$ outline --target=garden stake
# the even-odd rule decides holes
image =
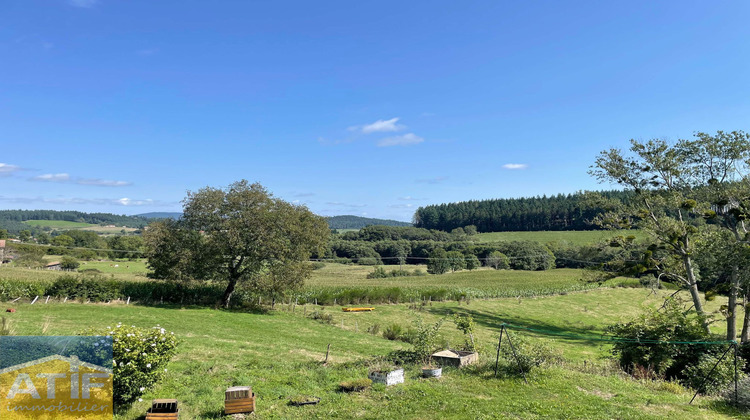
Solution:
[[[521,372],[523,377],[526,384],[528,384],[527,377],[526,379],[525,373],[522,368],[520,361],[516,353],[510,337],[509,333],[506,332],[511,349],[519,367],[520,372]]]
[[[327,364],[329,355],[330,349],[331,344],[329,343],[327,347],[326,357],[324,363],[324,365]]]
[[[728,347],[727,349],[721,357],[716,363],[706,376],[704,377],[702,382],[698,389],[690,401],[689,404],[693,404],[692,403],[697,396],[699,392],[699,390],[704,387],[703,386],[707,380],[708,378],[714,371],[718,365],[725,357],[728,354],[729,350],[733,347]]]
[[[37,295],[31,303],[32,306],[37,300],[39,296]]]

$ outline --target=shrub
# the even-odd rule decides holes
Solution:
[[[457,328],[464,333],[465,339],[464,350],[473,352],[476,351],[476,347],[474,339],[475,325],[472,315],[467,315],[463,316],[458,314],[455,315],[453,320]]]
[[[385,328],[383,332],[383,337],[389,340],[398,340],[403,333],[403,329],[401,325],[394,323]]]
[[[736,402],[735,399],[735,389],[733,385],[726,388],[722,395],[727,402],[731,404],[736,404],[739,408],[750,409],[750,377],[746,376],[740,379],[738,383],[737,389]]]
[[[612,325],[606,330],[613,335],[625,339],[614,344],[612,352],[618,359],[621,367],[630,373],[635,366],[648,367],[659,376],[682,379],[686,377],[683,371],[689,366],[697,364],[702,355],[708,351],[709,346],[698,344],[673,344],[664,342],[710,341],[711,339],[703,328],[701,320],[698,316],[691,316],[685,311],[681,300],[677,297],[666,301],[662,309],[653,309],[641,315],[633,321]]]
[[[373,335],[377,335],[380,331],[380,324],[376,323],[367,328],[367,332]]]
[[[373,382],[368,378],[363,379],[359,379],[348,381],[341,382],[339,385],[340,390],[344,392],[356,392],[364,390],[370,388]]]
[[[133,326],[129,327],[118,324],[115,328],[109,327],[104,330],[87,330],[82,335],[89,335],[112,336],[113,343],[114,400],[116,404],[127,404],[142,395],[143,391],[151,386],[161,378],[167,370],[166,365],[176,352],[178,342],[174,334],[158,326],[153,328],[141,328]]]
[[[437,348],[438,334],[444,320],[442,319],[438,320],[435,324],[428,324],[419,316],[414,322],[415,330],[415,334],[411,343],[413,347],[413,351],[425,362]]]
[[[327,265],[323,262],[313,262],[311,265],[313,270],[318,270],[323,268]]]
[[[61,260],[61,269],[66,270],[74,270],[80,267],[80,262],[74,258],[69,256],[63,256]]]
[[[86,299],[96,302],[119,299],[121,296],[121,283],[98,275],[81,275],[77,276],[65,275],[58,278],[47,291],[46,294],[57,297],[62,297]]]
[[[319,309],[321,310],[316,310],[312,312],[309,316],[311,319],[318,320],[325,323],[331,324],[333,321],[333,314],[325,312],[324,309]]]
[[[703,394],[717,394],[727,387],[726,386],[734,381],[734,358],[729,354],[717,365],[718,360],[724,352],[725,348],[714,348],[712,353],[706,353],[699,359],[698,363],[687,367],[685,370],[685,385],[690,387]],[[738,369],[744,368],[744,359],[738,359]],[[704,378],[711,372],[711,375],[704,382]]]
[[[382,266],[377,266],[373,272],[368,274],[367,277],[369,279],[381,278],[385,278],[389,277],[388,273],[386,271]]]
[[[517,356],[514,356],[510,348],[510,342],[506,348],[503,344],[504,349],[501,354],[505,368],[508,372],[517,373],[519,364],[526,373],[537,367],[560,362],[563,360],[561,352],[540,341],[532,341],[520,335],[507,332],[515,350]]]

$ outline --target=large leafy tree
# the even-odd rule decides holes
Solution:
[[[262,185],[241,180],[224,189],[207,187],[195,192],[189,192],[184,200],[183,218],[178,222],[161,222],[153,225],[145,232],[148,259],[155,277],[179,279],[195,278],[227,281],[227,286],[221,303],[227,307],[238,284],[245,283],[275,298],[291,288],[299,287],[312,270],[308,261],[312,253],[322,253],[329,235],[329,228],[324,218],[315,215],[303,206],[295,205],[274,197]]]
[[[659,248],[666,250],[668,255],[655,266],[659,274],[675,280],[689,290],[696,312],[705,316],[698,291],[699,271],[695,263],[696,244],[712,240],[714,250],[707,252],[712,258],[702,258],[706,274],[713,273],[714,278],[725,277],[729,284],[729,301],[726,309],[727,319],[727,339],[732,340],[736,337],[736,316],[742,280],[741,268],[747,266],[748,253],[745,249],[750,241],[746,220],[750,220],[750,187],[748,158],[750,158],[750,135],[740,131],[727,132],[719,131],[715,134],[696,133],[693,139],[679,141],[672,145],[663,140],[651,140],[647,142],[631,141],[630,155],[616,149],[601,152],[591,172],[601,181],[613,182],[635,192],[634,198],[618,212],[612,212],[599,218],[602,223],[611,226],[629,226],[632,221],[651,234]],[[727,234],[710,236],[710,230],[699,229],[701,216]],[[724,271],[713,268],[708,266],[722,267]],[[745,332],[750,318],[746,318]],[[704,251],[711,247],[703,246]]]
[[[645,142],[631,140],[630,154],[626,154],[618,149],[605,150],[600,153],[590,173],[600,181],[618,184],[636,194],[629,203],[599,217],[599,222],[605,226],[619,228],[629,227],[634,223],[648,233],[657,244],[668,249],[670,258],[664,260],[660,268],[661,274],[680,284],[690,292],[695,310],[704,320],[704,328],[708,331],[708,323],[698,288],[698,277],[693,257],[698,228],[692,223],[698,202],[689,198],[693,172],[689,156],[660,138]]]

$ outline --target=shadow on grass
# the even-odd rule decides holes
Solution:
[[[603,335],[591,330],[595,327],[587,326],[580,326],[570,325],[562,326],[548,322],[520,317],[515,315],[501,314],[494,315],[485,312],[463,307],[458,308],[430,308],[429,312],[437,315],[448,316],[455,314],[471,315],[474,320],[477,324],[498,332],[500,331],[503,323],[540,331],[530,331],[522,329],[515,329],[511,327],[508,330],[528,333],[553,339],[583,344],[594,345],[602,343],[597,337]]]

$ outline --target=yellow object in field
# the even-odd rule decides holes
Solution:
[[[370,307],[359,307],[351,308],[346,307],[342,308],[342,311],[347,312],[357,312],[372,311],[376,308]]]

